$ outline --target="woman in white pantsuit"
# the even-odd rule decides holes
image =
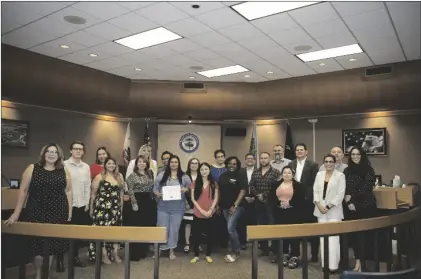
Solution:
[[[342,203],[344,199],[346,183],[344,174],[334,169],[336,160],[334,155],[329,154],[324,157],[324,162],[325,170],[318,172],[314,184],[314,199],[315,207],[314,214],[318,219],[318,223],[333,222],[338,222],[342,221],[344,217],[343,212]],[[331,236],[329,239],[329,268],[331,272],[337,271],[340,259],[340,240],[339,236]],[[324,265],[324,248],[323,237],[320,241],[321,253],[321,261],[323,267]]]

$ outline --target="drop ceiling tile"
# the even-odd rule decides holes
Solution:
[[[289,13],[282,13],[278,14],[262,18],[251,21],[251,25],[252,24],[262,31],[267,34],[271,34],[276,33],[282,30],[286,30],[299,28],[300,26],[287,14]]]
[[[365,29],[379,26],[383,26],[390,25],[390,20],[388,15],[385,9],[380,9],[382,10],[377,10],[355,15],[344,17],[343,19],[352,32],[353,31]]]
[[[225,56],[227,57],[231,60],[241,65],[244,63],[246,63],[252,61],[260,60],[260,57],[257,55],[248,50],[245,50],[238,52],[230,56]]]
[[[226,27],[235,25],[246,22],[246,20],[237,13],[230,8],[226,7],[220,9],[208,12],[204,14],[199,15],[195,17],[197,19],[208,26],[212,28],[217,30]]]
[[[314,74],[316,73],[312,68],[308,66],[296,57],[292,55],[286,55],[288,56],[284,56],[276,57],[271,59],[271,63],[292,76],[302,76]]]
[[[308,25],[312,24],[331,20],[340,18],[339,16],[333,8],[329,2],[324,2],[320,3],[314,4],[313,5],[293,10],[287,13],[301,25]]]
[[[384,7],[383,3],[381,2],[368,1],[366,2],[331,2],[334,7],[342,17],[344,17],[352,15],[359,14],[371,11],[383,9]]]
[[[154,58],[164,58],[170,56],[177,55],[178,53],[167,47],[167,44],[160,44],[162,45],[158,45],[150,47],[143,49],[137,51],[143,55],[145,55]]]
[[[170,23],[184,19],[189,17],[189,15],[183,12],[176,8],[172,5],[166,2],[156,2],[156,3],[148,6],[135,12],[141,15],[148,19],[153,21],[161,25],[165,25]]]
[[[315,61],[305,63],[312,68],[312,69],[318,73],[325,73],[329,72],[338,71],[344,70],[344,69],[336,60],[332,58],[333,59],[326,59]]]
[[[148,6],[153,4],[157,2],[151,2],[129,1],[131,2],[125,1],[119,1],[116,3],[124,7],[134,11]]]
[[[204,69],[206,70],[214,69],[218,68],[231,66],[236,65],[236,63],[224,57],[220,56],[220,57],[202,61],[205,65],[209,66],[208,67]]]
[[[303,27],[308,34],[314,38],[325,37],[338,34],[344,34],[349,32],[348,28],[347,27],[342,20],[343,19],[335,19],[333,20],[327,21],[310,25],[303,26]]]
[[[299,44],[295,43],[291,44],[281,44],[282,47],[286,50],[292,54],[299,54],[314,51],[322,50],[322,48],[315,40],[311,39],[310,40],[301,42]],[[294,49],[298,46],[305,46],[310,47],[310,49],[305,51],[301,50],[298,50]]]
[[[287,30],[283,30],[276,33],[270,34],[269,35],[270,37],[280,44],[289,44],[298,43],[311,40],[312,38],[307,34],[303,28],[300,27],[298,28]]]
[[[256,51],[263,48],[269,47],[273,47],[278,45],[274,40],[267,36],[262,34],[250,38],[244,39],[237,42],[240,45],[252,51]]]
[[[74,4],[72,7],[79,10],[89,14],[98,18],[105,21],[119,16],[129,12],[131,10],[127,8],[112,2],[103,2],[105,1],[97,2],[84,1]]]
[[[83,66],[85,66],[93,68],[104,71],[113,69],[118,68],[124,66],[126,66],[131,63],[128,61],[118,57],[112,57],[105,59],[88,63]]]
[[[379,65],[398,62],[405,61],[401,48],[398,45],[393,47],[389,46],[388,48],[384,49],[379,49],[371,51],[367,51],[367,53],[372,60],[375,64],[375,65]]]
[[[1,22],[3,28],[3,24],[6,24],[14,26],[17,25],[19,26],[27,24],[36,20],[40,19],[43,15],[35,13],[34,11],[29,10],[22,7],[22,2],[2,2],[1,5],[2,6],[1,11]]]
[[[103,22],[101,23],[88,28],[84,29],[84,31],[95,35],[108,40],[116,40],[131,35],[131,32],[113,25],[107,22]]]
[[[44,32],[40,29],[31,25],[26,25],[14,31],[2,36],[2,43],[25,49],[44,43],[51,40],[55,39],[56,37],[48,33]]]
[[[108,41],[105,39],[83,31],[79,31],[68,35],[64,37],[63,38],[72,42],[74,42],[78,44],[83,45],[87,47],[91,47],[105,42]]]
[[[58,57],[58,59],[81,65],[97,60],[99,60],[94,57],[84,56],[76,53],[72,53],[62,56]]]
[[[135,68],[141,68],[137,66],[139,65],[133,64],[132,65],[128,65],[112,69],[107,71],[107,72],[118,75],[124,76],[131,75],[135,75],[140,74],[143,72],[141,71],[136,71]]]
[[[290,55],[283,47],[279,46],[272,46],[274,47],[269,47],[263,48],[255,51],[253,52],[262,58],[268,60],[269,62],[271,58],[276,57],[288,55]]]
[[[135,51],[124,54],[123,55],[119,55],[119,57],[129,61],[133,61],[133,63],[138,63],[154,59],[154,57],[153,57],[147,53],[143,53],[139,50],[137,51]],[[167,49],[167,53],[169,51],[171,51]],[[161,54],[165,53],[165,51],[162,53]]]
[[[188,37],[203,33],[209,32],[213,30],[197,20],[193,18],[188,18],[175,22],[171,23],[165,26],[165,28],[169,29],[170,31],[174,32],[179,35],[184,37]]]
[[[212,46],[208,48],[215,52],[226,57],[231,57],[231,55],[235,55],[236,51],[237,52],[245,51],[245,48],[234,42],[229,42],[231,43],[221,44],[223,45],[213,46]]]
[[[223,28],[218,30],[218,32],[229,38],[234,41],[239,41],[245,39],[251,38],[262,35],[262,31],[261,31],[248,22],[244,22],[239,24]]]
[[[133,52],[134,50],[116,43],[114,42],[105,42],[107,43],[100,44],[95,47],[110,54],[115,55],[121,55],[126,53]]]
[[[39,45],[29,49],[31,51],[39,53],[45,55],[53,57],[57,57],[61,56],[77,51],[84,49],[86,47],[70,41],[64,38],[58,38],[58,39],[50,41],[44,44]],[[59,47],[62,45],[66,45],[70,47],[69,49]]]
[[[92,26],[101,22],[103,21],[99,19],[86,13],[79,10],[75,9],[71,6],[66,8],[65,8],[54,13],[48,16],[48,17],[61,22],[73,28],[79,29],[83,29]],[[73,24],[66,21],[63,18],[67,16],[76,16],[84,18],[87,22],[84,24]]]
[[[281,70],[276,68],[275,66],[268,62],[264,60],[260,59],[261,60],[251,60],[242,64],[242,66],[256,73],[261,74],[265,74],[269,71],[274,71],[272,72],[281,71]]]
[[[178,9],[192,16],[194,16],[209,12],[224,7],[223,3],[219,2],[170,2],[170,4],[174,6]],[[192,5],[196,5],[194,4],[201,6],[199,7],[201,8],[197,9],[192,8]]]
[[[156,23],[149,20],[134,12],[131,12],[110,20],[108,22],[116,26],[125,30],[127,30],[133,33],[138,33],[150,30],[158,27],[160,26]]]
[[[94,61],[102,60],[113,56],[112,54],[108,53],[97,46],[93,46],[95,47],[86,48],[68,55],[62,56],[59,58],[66,57],[72,55],[74,55],[80,57],[83,62],[79,64],[86,64],[91,62]],[[95,54],[98,56],[94,57],[90,56],[90,54]],[[78,58],[74,59],[77,60],[77,59]]]
[[[79,31],[75,27],[65,24],[57,20],[50,17],[45,17],[31,24],[32,26],[41,30],[43,30],[43,32],[48,33],[56,37],[59,37],[67,35],[74,32]]]
[[[337,62],[341,64],[345,69],[350,69],[366,67],[373,66],[373,64],[367,55],[368,54],[362,53],[358,53],[360,54],[356,54],[339,57],[335,58]],[[356,61],[350,61],[348,60],[352,58],[357,59]]]
[[[193,51],[183,54],[198,61],[201,61],[216,58],[220,55],[208,49],[204,48]]]
[[[314,40],[317,42],[325,49],[333,48],[348,45],[354,44],[358,43],[354,37],[352,36],[350,32],[347,32],[347,33],[329,36],[325,37],[317,38]]]
[[[155,70],[158,70],[170,68],[174,67],[174,64],[173,64],[169,62],[165,59],[163,59],[157,58],[146,62],[144,62],[146,66],[151,68]]]
[[[391,42],[394,43],[398,43],[396,35],[392,26],[391,25],[387,26],[384,26],[367,29],[355,31],[353,32],[355,36],[363,48],[379,48],[383,49],[388,47],[387,43]]]
[[[20,24],[16,21],[13,18],[9,17],[6,19],[2,15],[1,20],[2,20],[1,25],[1,33],[2,35],[13,30],[18,28],[23,25]]]
[[[24,9],[40,15],[45,16],[67,7],[70,3],[66,2],[54,1],[24,1],[20,2],[19,1],[19,6]]]
[[[174,51],[180,53],[185,53],[200,49],[203,47],[200,45],[188,39],[184,38],[178,40],[166,43],[165,46]]]
[[[287,73],[282,70],[276,68],[273,72],[272,74],[264,73],[260,73],[260,75],[268,79],[269,80],[275,80],[289,78],[291,77],[291,75]]]
[[[200,62],[182,54],[177,55],[171,56],[165,58],[165,60],[176,66],[179,66],[187,68],[200,64]]]
[[[190,37],[190,40],[199,44],[205,47],[208,47],[215,46],[231,42],[231,40],[215,31],[211,31],[211,32],[201,34]]]

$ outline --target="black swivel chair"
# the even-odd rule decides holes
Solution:
[[[341,279],[416,279],[420,278],[420,272],[419,270],[415,268],[411,268],[411,269],[395,272],[361,272],[347,271],[343,272],[340,278]]]

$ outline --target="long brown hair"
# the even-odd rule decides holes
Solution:
[[[134,167],[133,172],[138,173],[136,174],[140,175],[138,164],[139,160],[143,160],[145,163],[146,164],[145,173],[149,178],[153,179],[153,173],[150,169],[150,165],[148,160],[147,159],[144,155],[139,155],[136,160],[135,162],[135,166]]]
[[[115,159],[111,157],[107,157],[105,161],[104,162],[104,168],[101,174],[102,176],[102,180],[105,180],[105,176],[107,172],[111,174],[116,180],[119,184],[120,189],[122,186],[123,188],[124,180],[121,179],[121,175],[119,172],[117,163]],[[111,172],[108,172],[106,168],[106,163],[107,165],[108,161],[112,161],[114,162],[116,166],[114,171],[110,173]]]
[[[54,147],[57,149],[57,153],[58,157],[57,160],[54,165],[56,169],[60,169],[64,167],[63,163],[64,159],[63,151],[62,150],[58,144],[54,143],[50,143],[46,145],[41,149],[41,150],[38,162],[37,162],[40,166],[44,167],[46,164],[45,156],[47,152],[49,147]]]

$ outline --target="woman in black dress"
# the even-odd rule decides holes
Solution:
[[[22,177],[18,200],[14,212],[4,224],[11,225],[19,220],[25,200],[26,202],[27,222],[57,224],[66,224],[71,220],[72,214],[72,191],[70,177],[63,164],[63,152],[57,144],[51,143],[43,147],[38,162],[27,167]],[[30,256],[35,256],[34,264],[36,271],[36,279],[41,279],[41,272],[44,239],[40,238],[29,238],[28,246],[30,250]],[[68,241],[60,239],[51,239],[48,244],[49,261],[50,267],[54,256],[60,255],[67,251],[68,247]]]
[[[153,196],[153,191],[154,179],[152,170],[149,167],[149,159],[141,154],[136,160],[134,169],[132,174],[129,175],[126,181],[128,189],[128,194],[130,198],[131,206],[130,212],[127,216],[128,220],[125,220],[128,226],[145,227],[152,227],[156,226],[156,214],[157,210],[156,206],[156,202]],[[147,257],[147,254],[149,245],[145,243],[130,243],[130,261],[138,261]]]
[[[104,171],[96,176],[91,185],[91,196],[90,215],[93,219],[93,226],[122,226],[123,194],[124,196],[124,180],[122,175],[118,171],[118,169],[115,158],[109,157],[104,161]],[[113,259],[117,264],[122,262],[118,254],[118,251],[120,247],[120,243],[105,243],[102,249],[102,262],[109,265]],[[95,260],[96,256],[96,250],[95,243],[90,243],[89,249],[88,251],[90,260]]]
[[[348,166],[344,171],[346,182],[345,200],[344,213],[345,220],[354,220],[374,217],[376,213],[376,200],[373,191],[375,183],[375,173],[365,152],[359,147],[353,147],[350,152]],[[354,251],[354,256],[356,260],[354,270],[357,271],[361,271],[361,250],[365,233],[363,231],[359,233],[355,233],[350,236],[350,244]]]

